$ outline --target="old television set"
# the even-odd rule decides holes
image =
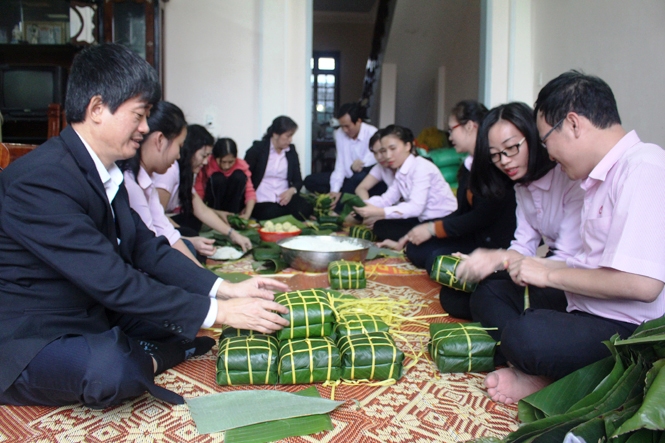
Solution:
[[[19,66],[3,65],[0,69],[0,110],[6,120],[19,120],[46,119],[49,104],[53,103],[64,104],[66,85],[66,70],[59,66]]]

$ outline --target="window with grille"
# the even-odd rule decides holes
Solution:
[[[333,141],[333,129],[330,123],[339,104],[339,52],[331,52],[315,51],[311,63],[312,71],[311,80],[313,91],[312,97],[313,99],[312,107],[313,117],[313,132],[312,136],[315,141]]]

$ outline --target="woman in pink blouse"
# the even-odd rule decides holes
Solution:
[[[354,207],[355,212],[363,218],[365,224],[373,228],[375,235],[381,240],[389,239],[397,241],[411,229],[421,223],[446,216],[457,209],[457,201],[450,187],[437,167],[429,160],[416,156],[412,153],[414,136],[409,129],[394,124],[380,130],[381,147],[386,149],[387,167],[396,170],[395,179],[384,194],[367,199],[365,207]]]
[[[200,265],[190,248],[184,243],[180,233],[176,229],[165,214],[164,209],[160,203],[158,194],[150,175],[154,173],[160,174],[166,172],[171,165],[180,157],[180,150],[187,134],[187,124],[182,111],[175,105],[168,102],[160,101],[152,108],[148,120],[150,131],[145,137],[135,157],[121,163],[121,168],[124,172],[124,181],[129,197],[130,206],[137,212],[147,227],[158,236],[163,236],[168,240],[172,247],[178,250],[195,262]],[[194,237],[186,239],[201,256],[213,255],[214,251],[213,240],[200,237]]]
[[[528,256],[535,256],[541,242],[548,246],[548,259],[563,261],[575,255],[582,246],[579,232],[583,194],[579,181],[571,180],[541,146],[532,108],[522,103],[510,103],[493,108],[484,119],[479,130],[470,182],[472,190],[483,195],[492,195],[496,190],[502,176],[506,175],[515,182],[517,226],[514,239],[507,250],[478,249],[469,255],[461,255],[463,259],[457,270],[457,276],[463,280],[481,281],[494,272],[504,272],[511,262],[516,262]],[[504,326],[510,320],[520,315],[525,308],[524,299],[525,288],[508,279],[488,279],[481,282],[470,298],[470,309],[473,321],[480,321],[485,327],[498,327],[498,331],[489,331],[498,340]],[[565,311],[567,304],[564,292],[558,289],[529,287],[530,307]],[[496,363],[504,363],[500,354]]]

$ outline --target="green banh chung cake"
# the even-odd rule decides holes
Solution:
[[[402,364],[404,357],[403,352],[397,348],[391,336],[386,332],[375,332],[371,333],[343,336],[339,338],[338,343],[339,349],[342,356],[342,379],[359,379],[376,380],[397,379],[401,378]]]
[[[259,385],[264,384],[268,385],[277,383],[278,379],[278,340],[273,336],[256,334],[251,336],[242,335],[225,338],[220,341],[218,349],[217,370],[217,383],[221,385],[237,385],[246,384]]]
[[[352,380],[375,380],[398,379],[402,376],[403,352],[397,348],[386,323],[378,316],[355,312],[344,305],[337,314],[333,309],[334,300],[344,300],[345,305],[355,300],[353,296],[323,289],[310,289],[276,294],[275,300],[290,309],[290,314],[285,316],[292,325],[273,335],[268,335],[232,328],[223,329],[218,346],[217,381],[219,385],[260,384],[305,384],[343,379]]]
[[[431,270],[430,277],[433,280],[445,286],[458,290],[466,292],[472,292],[477,288],[477,283],[473,282],[467,282],[459,280],[455,275],[456,269],[460,261],[460,259],[456,257],[447,255],[437,256]]]
[[[320,289],[305,290],[279,293],[275,294],[275,302],[279,303],[285,306],[289,309],[289,313],[281,316],[289,321],[290,325],[277,332],[277,337],[280,341],[286,339],[304,338],[313,337],[323,337],[331,335],[334,318],[333,310],[328,297],[325,291]]]
[[[362,289],[366,288],[365,266],[359,262],[340,260],[330,262],[328,266],[328,277],[331,288],[336,289]]]
[[[357,225],[350,228],[349,236],[355,238],[367,240],[372,242],[378,240],[373,232],[373,231],[364,226],[360,225]]]
[[[494,357],[496,346],[496,342],[479,323],[431,323],[430,328],[431,340],[429,344],[430,355],[440,371],[445,373],[460,372],[484,372],[494,370]]]

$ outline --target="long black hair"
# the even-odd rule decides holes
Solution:
[[[180,159],[178,160],[180,172],[180,178],[178,194],[181,206],[181,212],[186,216],[190,215],[193,211],[192,202],[192,191],[194,176],[192,169],[192,158],[195,153],[206,146],[212,146],[214,142],[214,138],[203,126],[196,124],[188,125],[188,132],[180,152]]]
[[[164,101],[160,101],[153,107],[147,120],[149,128],[149,133],[144,136],[144,143],[149,135],[155,132],[161,132],[169,141],[175,139],[187,125],[183,112],[179,107],[169,102]],[[130,170],[133,174],[135,180],[136,180],[140,169],[142,144],[139,148],[135,156],[129,159],[117,162],[122,171]]]
[[[212,150],[212,155],[215,159],[219,159],[224,157],[227,155],[231,155],[236,158],[238,157],[237,145],[233,139],[229,138],[220,138],[216,140]]]
[[[271,125],[267,128],[266,132],[263,137],[263,139],[270,139],[273,134],[281,135],[282,134],[291,131],[295,131],[298,129],[298,125],[294,120],[287,116],[277,116],[273,121]]]
[[[473,165],[470,176],[470,188],[472,193],[486,197],[502,198],[505,188],[505,181],[508,177],[491,161],[488,137],[489,130],[498,122],[502,120],[512,123],[526,139],[529,156],[526,174],[514,183],[528,184],[542,177],[555,167],[556,163],[550,159],[546,150],[542,148],[532,109],[526,104],[519,102],[514,102],[494,107],[484,118],[479,128],[475,148]]]

